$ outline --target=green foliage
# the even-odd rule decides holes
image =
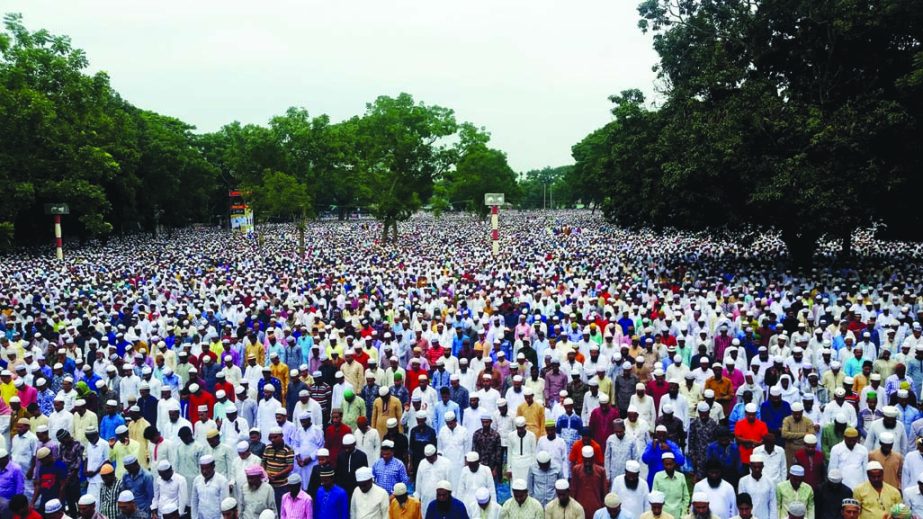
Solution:
[[[278,171],[267,171],[262,176],[259,184],[245,186],[244,190],[250,193],[246,199],[252,206],[255,216],[259,221],[278,220],[291,221],[299,217],[307,216],[311,209],[311,198],[306,184],[300,181],[293,175]]]
[[[369,210],[383,222],[385,240],[397,239],[397,223],[410,217],[426,200],[440,213],[451,208],[451,200],[461,196],[481,199],[486,191],[504,191],[509,199],[516,196],[515,177],[502,152],[488,148],[489,134],[471,123],[457,123],[452,110],[417,102],[408,94],[380,97],[367,105],[366,113],[335,124],[325,115],[311,116],[306,109],[293,107],[264,125],[231,123],[210,134],[196,135],[193,127],[177,119],[137,108],[123,100],[111,87],[106,73],[86,74],[87,57],[65,37],[26,29],[19,15],[8,15],[0,35],[0,182],[7,189],[0,209],[0,245],[7,246],[17,241],[41,240],[51,228],[41,209],[46,202],[68,202],[72,213],[64,219],[64,232],[86,238],[165,225],[171,227],[226,218],[228,189],[244,189],[258,221],[304,219],[331,210],[342,218],[357,207]],[[471,207],[482,212],[481,203]]]
[[[581,194],[574,190],[574,186],[570,185],[569,178],[572,174],[573,166],[562,166],[554,168],[548,167],[539,170],[530,170],[520,176],[518,184],[519,191],[518,206],[525,209],[537,209],[559,207],[571,207],[579,201]]]
[[[913,172],[919,168],[923,104],[920,100],[922,12],[912,0],[891,0],[873,3],[842,0],[733,0],[722,2],[699,0],[645,0],[639,7],[642,30],[651,32],[660,60],[657,70],[665,87],[665,100],[657,110],[646,106],[637,91],[613,97],[615,120],[574,146],[576,184],[598,177],[604,208],[608,217],[625,224],[672,226],[694,229],[721,226],[764,225],[780,229],[796,261],[808,261],[815,239],[825,233],[846,237],[858,226],[880,220],[920,238],[922,218],[912,202],[923,181]]]

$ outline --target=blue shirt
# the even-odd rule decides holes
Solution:
[[[663,452],[668,452],[660,449],[659,445],[655,446],[657,442],[650,442],[642,455],[642,460],[649,468],[647,479],[649,488],[653,488],[653,480],[656,473],[663,470],[662,456]],[[667,446],[674,456],[677,467],[682,467],[686,461],[681,449],[674,441],[666,440]]]
[[[139,469],[138,473],[134,475],[126,471],[122,478],[120,485],[120,491],[125,490],[129,490],[133,493],[138,510],[146,515],[150,515],[150,508],[154,495],[153,482],[153,478],[151,474],[143,469]]]
[[[784,400],[780,402],[778,407],[774,406],[771,401],[766,401],[761,404],[760,411],[761,420],[765,422],[769,431],[777,431],[781,430],[782,420],[791,414],[791,406]],[[781,440],[781,436],[777,439]]]
[[[591,519],[611,519],[610,515],[607,508],[603,507],[596,511]],[[633,515],[629,513],[622,509],[618,515],[618,519],[636,519]]]
[[[458,422],[462,423],[463,418],[459,405],[451,400],[444,404],[441,400],[436,403],[434,414],[434,429],[438,432],[445,423],[445,414],[451,411],[455,413]]]
[[[386,462],[383,458],[379,458],[374,464],[372,468],[375,483],[389,493],[389,496],[393,491],[394,484],[401,483],[410,484],[410,482],[404,464],[400,460],[393,458]]]
[[[465,505],[458,499],[451,496],[448,509],[443,509],[440,505],[439,501],[433,500],[429,505],[424,516],[425,519],[469,519]]]
[[[347,495],[344,489],[335,485],[329,490],[322,486],[318,488],[314,502],[314,517],[321,517],[335,519],[349,519],[349,504]]]
[[[100,421],[99,430],[99,434],[102,439],[107,440],[115,437],[116,435],[115,431],[118,426],[125,425],[125,419],[119,414],[117,413],[113,415],[104,415]]]
[[[9,461],[4,469],[0,470],[0,497],[10,500],[13,495],[24,493],[24,477],[22,469],[13,461]]]

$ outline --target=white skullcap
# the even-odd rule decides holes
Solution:
[[[639,462],[635,460],[628,460],[626,463],[625,470],[628,472],[636,473],[640,472],[641,467]]]
[[[558,479],[555,483],[555,489],[560,491],[564,491],[569,490],[570,486],[568,480],[561,478],[563,479]]]
[[[664,504],[665,500],[665,493],[658,491],[653,491],[648,494],[648,499],[651,504]]]
[[[372,471],[367,467],[362,467],[357,470],[355,476],[357,483],[360,482],[368,481],[372,479]]]
[[[450,482],[446,480],[441,480],[437,482],[436,487],[437,489],[442,490],[451,491],[452,489]]]
[[[518,491],[523,491],[527,490],[527,484],[525,480],[521,478],[517,478],[512,481],[511,486],[511,490]]]
[[[480,458],[479,459],[479,454],[475,451],[469,451],[465,456],[465,461],[469,463],[478,462]]]
[[[706,402],[702,401],[697,404],[697,411],[700,412],[708,412],[710,408],[708,404]]]
[[[342,440],[342,445],[353,445],[356,443],[356,439],[354,435],[352,434],[345,434]]]
[[[84,506],[95,505],[97,501],[95,497],[91,494],[82,495],[78,501],[78,505]]]
[[[232,510],[237,507],[237,500],[231,497],[227,497],[221,501],[220,506],[221,511],[224,512]]]
[[[479,504],[485,504],[489,502],[491,495],[489,490],[485,487],[480,487],[475,493],[475,498]]]
[[[122,503],[127,503],[135,501],[135,497],[131,490],[123,490],[118,496],[117,502]]]
[[[700,503],[705,502],[705,503],[709,502],[709,496],[704,492],[694,492],[690,501],[694,503],[698,502]]]

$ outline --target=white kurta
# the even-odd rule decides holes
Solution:
[[[547,452],[551,457],[552,466],[561,467],[565,478],[569,480],[570,474],[570,464],[568,460],[568,451],[566,443],[562,438],[556,436],[554,440],[549,440],[546,436],[538,439],[536,447],[536,453],[543,451]]]
[[[740,479],[737,491],[741,493],[745,492],[750,494],[753,504],[753,516],[762,519],[778,519],[778,508],[776,502],[776,497],[775,484],[768,478],[764,475],[758,480],[757,480],[748,475]]]
[[[639,478],[637,489],[631,490],[625,485],[625,475],[619,475],[612,483],[612,492],[618,495],[622,501],[622,511],[626,512],[636,518],[649,509],[650,505],[648,500],[649,488],[646,481],[643,477]]]
[[[436,496],[436,486],[439,481],[446,480],[452,481],[453,466],[445,456],[438,456],[434,463],[430,463],[427,459],[423,459],[419,465],[417,470],[414,496],[420,500],[421,504],[421,509],[425,510],[431,502],[435,500]]]
[[[708,496],[709,506],[712,514],[720,519],[730,519],[738,513],[736,502],[736,494],[733,487],[727,482],[722,480],[717,488],[712,488],[706,479],[695,484],[693,488],[693,493],[702,492]]]
[[[460,468],[464,466],[464,458],[466,453],[470,451],[471,443],[467,430],[463,426],[457,425],[454,429],[450,429],[448,425],[444,425],[440,430],[437,438],[439,451],[450,463],[454,468]],[[454,470],[449,480],[456,487],[460,470]]]
[[[867,480],[868,450],[858,442],[851,450],[846,446],[845,442],[840,442],[831,448],[828,470],[828,475],[831,470],[838,469],[842,475],[842,483],[854,490],[859,485]]]
[[[467,467],[458,469],[460,473],[457,486],[454,486],[453,496],[464,503],[475,501],[475,494],[478,489],[482,487],[488,488],[491,493],[492,500],[496,503],[496,489],[490,468],[479,464],[477,472],[473,472]]]
[[[282,406],[279,401],[273,398],[267,399],[260,399],[257,410],[257,422],[256,427],[260,428],[263,441],[268,441],[269,432],[272,428],[277,426],[275,418],[275,410]]]
[[[507,439],[508,451],[509,469],[512,474],[512,480],[519,479],[526,479],[528,474],[529,469],[535,461],[537,441],[534,433],[530,431],[526,431],[524,436],[520,437],[516,429],[509,434]]]
[[[316,455],[317,451],[324,446],[324,440],[323,433],[318,426],[313,425],[307,429],[298,426],[292,437],[292,447],[296,457],[294,472],[298,474],[302,477],[302,488],[306,490],[310,480],[313,467],[317,464]],[[300,466],[297,462],[298,459],[305,460],[309,460],[304,466]]]

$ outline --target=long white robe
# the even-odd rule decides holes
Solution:
[[[535,461],[537,440],[534,433],[530,431],[526,431],[524,436],[520,437],[517,430],[513,430],[508,436],[508,451],[509,469],[512,474],[512,480],[519,479],[526,479],[528,474],[529,469]]]
[[[757,517],[761,519],[778,519],[778,507],[776,501],[776,487],[772,480],[763,475],[758,481],[749,475],[740,479],[737,492],[741,493],[745,492],[750,494],[753,504],[753,517]]]
[[[453,496],[464,503],[475,501],[475,493],[479,488],[484,487],[490,489],[492,501],[496,502],[496,490],[492,474],[490,469],[483,465],[478,465],[478,470],[473,472],[467,467],[457,469],[459,473],[457,486],[454,486]]]
[[[302,488],[306,490],[309,483],[313,467],[317,464],[316,455],[317,451],[324,446],[324,440],[323,433],[318,426],[314,425],[306,429],[302,427],[298,426],[292,436],[292,445],[296,458],[296,462],[293,471],[302,477]],[[297,459],[306,460],[310,460],[304,466],[300,466]]]
[[[450,429],[448,425],[444,425],[440,430],[437,438],[439,451],[450,463],[453,467],[458,468],[464,467],[464,460],[465,454],[471,450],[471,442],[466,428],[460,425],[456,425],[455,429]],[[451,474],[449,480],[452,484],[453,488],[457,485],[460,470],[454,470]]]
[[[257,412],[257,422],[256,427],[260,428],[262,439],[268,442],[269,432],[272,428],[277,426],[275,415],[275,410],[281,407],[281,403],[277,400],[273,398],[267,399],[264,398],[259,401]]]
[[[453,472],[459,472],[459,470],[454,470],[450,461],[445,456],[438,456],[434,463],[430,463],[427,459],[423,459],[420,463],[417,470],[414,496],[420,500],[421,504],[421,509],[426,509],[431,502],[435,500],[436,496],[436,486],[439,481],[446,480],[451,481]]]

